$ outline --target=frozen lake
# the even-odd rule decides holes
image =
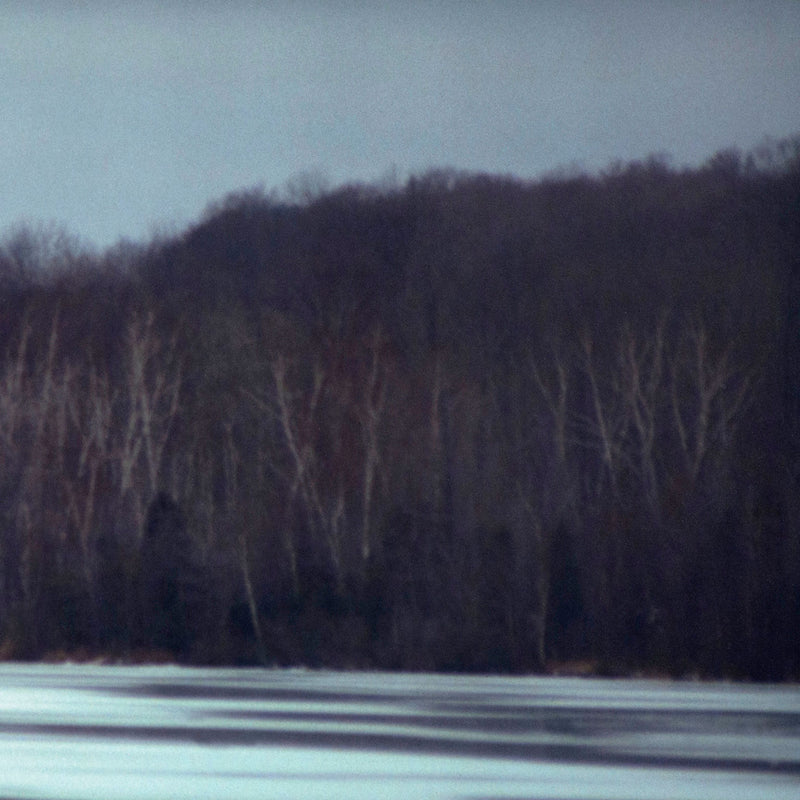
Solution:
[[[170,667],[41,666],[0,664],[0,798],[114,800],[118,798],[275,800],[412,800],[432,797],[471,800],[555,799],[716,800],[800,798],[800,689],[796,687],[555,678],[519,678],[276,670],[193,669]]]

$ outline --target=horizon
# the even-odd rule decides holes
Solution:
[[[0,74],[6,77],[0,101],[7,197],[0,209],[0,236],[20,225],[56,225],[86,245],[104,249],[127,239],[136,242],[181,230],[226,195],[260,186],[270,192],[309,182],[327,186],[399,180],[437,168],[536,179],[561,171],[595,172],[658,155],[677,168],[696,168],[722,150],[751,151],[767,140],[780,140],[800,132],[800,4],[794,2],[674,4],[645,7],[611,0],[601,3],[411,3],[400,8],[349,3],[332,13],[320,3],[239,3],[87,4],[77,8],[52,2],[10,3],[0,10]]]

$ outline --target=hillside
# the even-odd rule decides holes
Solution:
[[[577,660],[611,672],[639,670],[777,679],[800,678],[800,164],[797,139],[754,154],[720,153],[700,168],[676,170],[660,159],[617,166],[600,175],[564,174],[531,181],[442,170],[414,177],[402,185],[346,186],[299,201],[254,190],[225,198],[180,235],[91,254],[50,230],[18,229],[0,245],[0,439],[0,639],[5,657],[38,658],[52,652],[160,653],[189,662],[302,664],[440,670],[538,671]]]

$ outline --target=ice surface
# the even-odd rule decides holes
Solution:
[[[570,798],[747,800],[800,797],[800,691],[795,687],[546,678],[511,678],[283,670],[222,670],[136,667],[1,665],[0,670],[0,797],[76,800],[147,798],[248,798],[380,800],[419,798]]]

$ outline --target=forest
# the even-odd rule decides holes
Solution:
[[[443,169],[392,181],[300,192],[247,190],[222,198],[185,230],[96,252],[54,226],[19,224],[0,243],[0,659],[87,658],[449,671],[688,675],[756,680],[800,680],[800,140],[799,136],[747,152],[723,150],[698,167],[675,168],[663,157],[612,165],[598,175],[566,170],[532,180]]]

